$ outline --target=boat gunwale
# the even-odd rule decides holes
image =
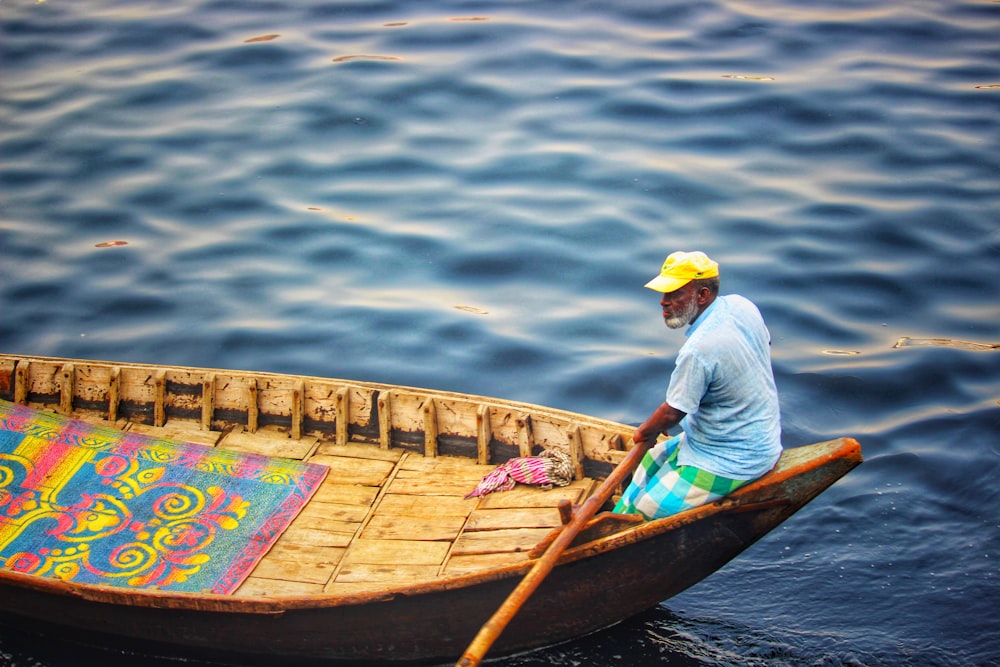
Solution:
[[[453,399],[486,406],[498,406],[560,417],[570,422],[591,425],[603,428],[615,428],[630,436],[635,427],[619,422],[559,408],[499,397],[460,392],[449,390],[360,380],[345,378],[238,369],[226,369],[140,362],[125,362],[95,359],[82,359],[0,353],[0,359],[19,361],[116,367],[209,374],[218,374],[251,377],[263,377],[284,380],[301,380],[383,391],[399,391],[420,396],[430,396]]]

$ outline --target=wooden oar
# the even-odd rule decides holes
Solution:
[[[573,541],[587,522],[611,496],[616,488],[636,468],[650,444],[635,445],[590,498],[585,501],[574,514],[571,520],[493,615],[481,628],[458,661],[455,667],[471,667],[478,665],[500,634],[554,567],[561,554]]]

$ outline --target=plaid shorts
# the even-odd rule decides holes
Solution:
[[[716,475],[692,466],[677,465],[680,436],[675,436],[657,444],[648,451],[633,475],[633,479],[614,508],[613,512],[622,514],[641,513],[647,520],[658,519],[711,502],[728,494],[752,480],[737,480]]]

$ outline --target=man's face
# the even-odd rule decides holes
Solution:
[[[667,326],[672,329],[678,329],[691,323],[697,314],[697,291],[692,288],[692,282],[673,292],[662,294],[660,301],[664,320]]]

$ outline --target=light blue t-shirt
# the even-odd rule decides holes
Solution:
[[[735,479],[753,479],[769,471],[782,453],[779,404],[770,359],[770,334],[757,307],[747,299],[738,295],[718,296],[686,332],[687,339],[679,351],[666,396],[667,403],[688,415],[680,422],[684,432],[684,442],[677,457],[679,465],[691,465],[715,474]]]

